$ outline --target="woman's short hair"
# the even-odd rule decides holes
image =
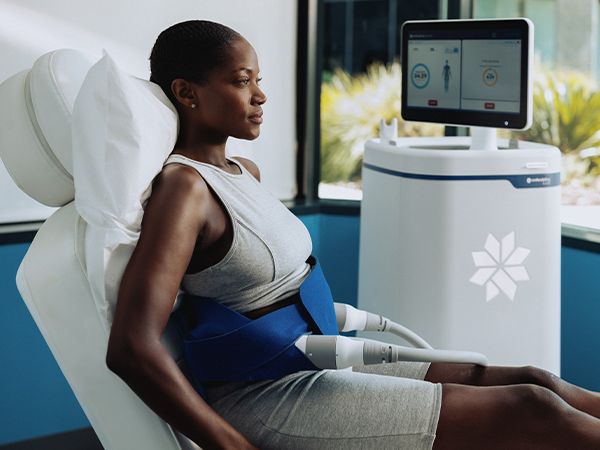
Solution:
[[[181,78],[201,84],[207,82],[210,71],[222,65],[227,59],[229,49],[232,43],[241,38],[240,34],[225,25],[205,20],[190,20],[173,25],[160,33],[152,49],[150,57],[151,81],[159,85],[172,102],[176,104],[171,88],[171,81],[177,78]]]

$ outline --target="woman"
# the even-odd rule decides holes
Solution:
[[[311,271],[306,261],[312,249],[307,230],[283,205],[259,186],[260,172],[250,159],[225,157],[225,144],[229,136],[252,140],[259,136],[265,95],[259,86],[259,66],[253,47],[238,33],[222,25],[204,21],[190,21],[174,25],[160,34],[151,53],[152,80],[159,84],[175,105],[180,116],[180,133],[172,155],[154,183],[152,195],[146,207],[140,239],[123,276],[107,354],[107,363],[156,413],[203,448],[295,448],[518,449],[600,448],[600,396],[576,387],[536,368],[477,367],[465,364],[402,363],[355,368],[351,371],[300,371],[272,381],[213,383],[206,386],[206,402],[195,390],[159,341],[172,310],[172,301],[181,284],[188,293],[212,298],[253,320],[298,300],[298,288]]]

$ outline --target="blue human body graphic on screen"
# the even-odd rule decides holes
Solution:
[[[452,79],[451,69],[450,64],[449,66],[448,60],[446,60],[442,71],[442,76],[444,83],[444,91],[448,93],[449,84],[451,77]]]

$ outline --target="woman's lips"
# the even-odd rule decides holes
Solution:
[[[263,122],[262,114],[258,115],[253,115],[248,117],[249,121],[256,124],[262,124]]]

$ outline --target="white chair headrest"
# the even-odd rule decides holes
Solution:
[[[62,206],[74,199],[74,187],[72,173],[71,119],[74,102],[84,79],[93,62],[91,58],[78,51],[69,49],[60,49],[48,53],[38,58],[31,69],[17,73],[0,84],[0,156],[8,172],[20,189],[33,198],[47,206]]]

